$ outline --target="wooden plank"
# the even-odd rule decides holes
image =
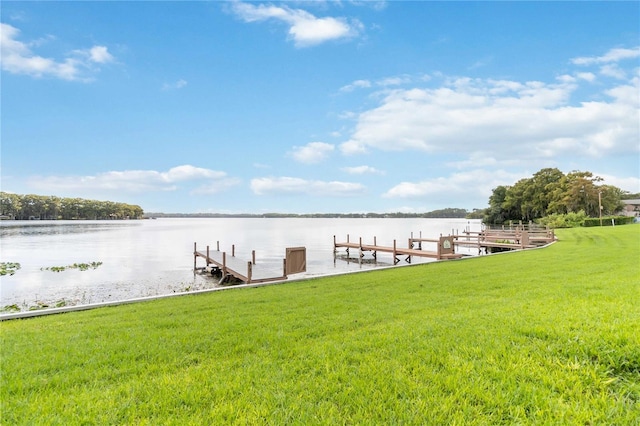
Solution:
[[[408,240],[416,242],[429,242],[438,243],[439,239],[418,238],[411,238]]]
[[[337,242],[333,245],[336,247],[351,248],[357,248],[363,251],[378,252],[394,253],[397,255],[413,256],[431,258],[438,258],[438,252],[407,248],[401,248],[390,246],[371,245],[367,244],[359,245],[361,244],[350,242]]]
[[[220,268],[223,274],[228,274],[246,283],[256,283],[280,280],[288,278],[284,274],[284,269],[277,271],[277,268],[269,267],[262,265],[253,264],[249,261],[243,261],[234,256],[230,256],[223,252],[216,250],[207,252],[194,251],[194,256],[204,258],[208,265],[212,264]]]

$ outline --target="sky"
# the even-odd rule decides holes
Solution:
[[[484,209],[495,186],[512,185],[544,168],[559,168],[562,172],[589,171],[627,192],[640,192],[640,2],[512,2],[342,1],[213,1],[1,2],[1,189],[6,192],[117,201],[139,205],[147,212],[184,213],[305,213],[426,212],[444,208]]]

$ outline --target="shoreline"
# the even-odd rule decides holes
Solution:
[[[323,278],[337,276],[379,271],[395,268],[417,267],[431,265],[440,263],[440,261],[415,264],[407,264],[383,266],[373,269],[350,271],[333,273],[311,277],[302,277],[261,283],[241,284],[190,291],[120,300],[116,301],[100,302],[81,305],[68,306],[53,308],[47,308],[29,311],[23,311],[4,314],[0,314],[0,322],[10,320],[31,318],[49,315],[88,310],[106,307],[112,307],[129,304],[146,302],[170,298],[208,293],[226,290],[252,288],[321,279]],[[514,250],[503,252],[491,253],[481,256],[494,256],[520,252],[525,250]],[[449,262],[477,258],[478,256],[465,256],[458,259],[451,259],[445,261]],[[556,243],[557,240],[546,245],[534,248],[526,249],[526,251],[542,249]]]

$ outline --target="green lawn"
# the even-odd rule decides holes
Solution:
[[[33,425],[116,424],[154,425],[253,424],[291,425],[336,424],[640,424],[640,225],[557,231],[560,242],[544,249],[346,275],[277,285],[203,294],[1,323],[2,385],[1,423]]]

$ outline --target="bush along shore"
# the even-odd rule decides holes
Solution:
[[[239,289],[1,323],[2,373],[2,424],[460,424],[638,424],[640,413],[640,264],[640,225],[558,230],[559,242],[544,249],[321,278],[278,285]]]

